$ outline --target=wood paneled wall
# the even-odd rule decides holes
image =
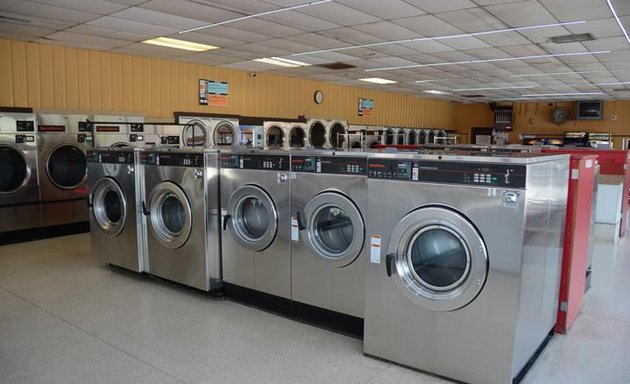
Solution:
[[[172,118],[173,111],[216,113],[285,118],[294,118],[300,115],[345,118],[352,124],[385,125],[408,127],[432,127],[450,129],[455,127],[456,104],[394,93],[307,80],[298,78],[260,73],[252,78],[249,72],[197,64],[50,45],[0,39],[0,106],[31,107],[35,109],[104,112],[140,113],[150,118]],[[210,107],[198,105],[197,95],[199,78],[229,82],[230,96],[229,107]],[[375,105],[373,117],[358,117],[357,110],[359,97],[373,98]],[[324,104],[318,105],[313,102],[313,92],[320,88],[325,94]]]

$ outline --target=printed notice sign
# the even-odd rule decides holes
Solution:
[[[207,80],[201,79],[199,81],[199,104],[202,105],[208,105]]]
[[[381,236],[379,235],[373,235],[370,239],[370,262],[373,263],[380,264],[381,260]]]
[[[216,106],[229,106],[229,86],[227,82],[199,79],[199,105]]]
[[[369,117],[367,116],[372,116],[374,107],[374,103],[373,99],[359,98],[358,109],[358,115],[360,116]]]

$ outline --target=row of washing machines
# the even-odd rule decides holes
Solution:
[[[206,291],[221,290],[226,295],[302,319],[317,317],[320,324],[350,333],[358,321],[364,340],[364,353],[467,383],[507,384],[517,377],[547,338],[556,321],[569,160],[567,155],[544,156],[530,153],[501,154],[436,152],[431,154],[339,151],[223,149],[187,150],[168,148],[138,149],[91,149],[88,158],[93,251],[107,262]]]
[[[263,143],[262,147],[266,149],[296,149],[313,148],[317,149],[346,148],[348,140],[348,126],[347,121],[341,120],[318,118],[308,118],[305,123],[299,122],[265,121],[263,127]]]
[[[442,144],[448,136],[447,130],[441,129],[426,129],[404,128],[400,128],[388,127],[383,130],[381,142],[382,144],[391,145],[413,145],[436,144]]]

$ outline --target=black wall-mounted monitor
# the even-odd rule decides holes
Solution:
[[[577,101],[576,104],[577,116],[577,120],[601,120],[603,117],[603,101]]]

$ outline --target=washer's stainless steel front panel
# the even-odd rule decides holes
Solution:
[[[138,251],[138,213],[136,207],[136,167],[135,159],[136,155],[132,149],[120,150],[94,151],[88,162],[89,187],[90,193],[89,199],[91,204],[90,213],[90,223],[93,254],[105,262],[137,272],[144,272],[143,256]],[[126,159],[119,163],[99,162],[99,152],[113,157]],[[114,216],[120,220],[111,223],[112,217],[107,216]]]
[[[367,232],[370,248],[370,261],[367,266],[364,353],[472,384],[506,384],[511,382],[553,327],[552,311],[556,309],[562,223],[557,219],[563,216],[566,198],[568,158],[536,158],[526,156],[520,159],[484,157],[495,164],[527,164],[526,189],[518,188],[421,182],[407,181],[369,178],[368,183],[368,205]],[[459,233],[471,256],[485,247],[487,254],[487,276],[474,277],[469,284],[482,284],[477,296],[472,295],[454,308],[444,307],[448,300],[427,305],[416,297],[402,278],[399,262],[392,263],[389,277],[386,261],[399,259],[399,249],[407,249],[405,244],[394,244],[404,240],[404,228],[397,228],[408,215],[430,209],[445,210],[456,217],[433,215],[440,225],[453,229],[471,227]],[[476,162],[479,157],[443,156],[443,161]],[[404,161],[414,159],[413,155],[396,155],[374,154],[376,158],[399,158]],[[437,161],[440,155],[416,155],[415,159]],[[454,277],[449,283],[459,284]],[[558,182],[552,188],[554,176]]]
[[[220,152],[222,165],[231,158],[241,161],[238,156],[262,157],[269,156],[280,156],[283,160],[287,170],[240,169],[239,163],[233,168],[221,165],[221,202],[223,218],[222,251],[223,278],[225,282],[285,298],[291,298],[290,220],[290,195],[288,163],[290,155],[286,152],[272,151],[233,150]],[[247,220],[242,209],[238,209],[240,200],[242,204],[250,203],[259,206],[263,219],[255,220],[253,234],[244,236],[245,227],[242,223]],[[262,228],[263,221],[267,223],[265,230],[257,231],[254,228]]]
[[[143,160],[145,192],[143,203],[149,216],[147,220],[147,236],[148,272],[157,276],[206,291],[218,287],[220,279],[218,224],[217,210],[218,206],[218,185],[217,154],[213,151],[207,151],[203,163],[192,166],[180,166],[148,164]],[[165,150],[157,154],[163,159],[170,154],[185,153],[205,155],[202,151]],[[180,189],[181,194],[166,190],[165,185]],[[144,159],[156,153],[148,150],[141,153]]]
[[[364,223],[367,205],[366,186],[367,177],[359,175],[293,172],[291,183],[291,215],[303,229],[299,230],[291,243],[291,282],[292,300],[341,313],[363,318],[364,314],[365,280],[365,267],[366,249],[364,245],[365,233]],[[292,164],[298,156],[328,157],[332,156],[332,152],[293,152]],[[339,153],[333,155],[341,158],[349,156],[360,160],[361,153]]]

